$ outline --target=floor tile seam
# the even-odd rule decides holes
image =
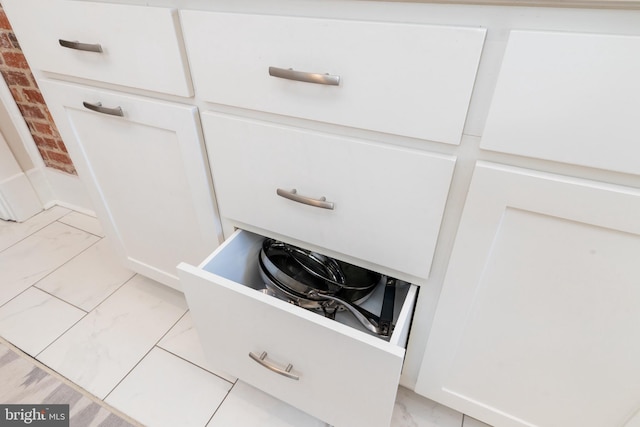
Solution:
[[[104,238],[99,238],[97,240],[85,248],[53,269],[42,277],[35,281],[31,286],[37,285],[40,282],[79,256],[100,242]],[[86,233],[94,237],[98,237],[90,233]],[[55,220],[51,224],[47,224],[49,225],[59,221]],[[59,223],[67,226],[67,224]],[[81,231],[85,232],[82,229]],[[39,289],[43,290],[40,287]],[[68,226],[72,228],[74,227]]]
[[[237,379],[236,382],[232,384],[232,385],[225,395],[223,399],[222,399],[212,415],[209,419],[205,425],[206,426],[207,426],[211,423],[213,419],[220,409],[232,391],[235,387],[238,381]]]
[[[30,237],[34,234],[42,230],[52,224],[59,221],[57,220],[60,218],[55,218],[50,221],[43,224],[42,225],[42,226],[37,228],[33,230],[28,234],[23,237],[17,241],[6,247],[7,248],[0,249],[0,254],[18,244],[26,239]],[[24,224],[25,222],[21,223],[16,223],[16,227],[20,224]]]
[[[53,294],[46,290],[39,287],[38,283],[42,281],[44,277],[36,282],[32,286],[55,297],[68,304],[78,308],[86,313],[90,313],[100,306],[116,292],[122,288],[126,284],[134,278],[138,274],[132,271],[132,275],[115,288],[107,295],[97,304],[93,306],[90,310],[86,310],[80,307]],[[56,269],[56,270],[62,267],[65,263]],[[54,272],[52,272],[46,275],[52,274]],[[87,250],[91,248],[90,246]]]
[[[120,385],[140,364],[151,352],[156,346],[152,345],[146,352],[143,356],[138,359],[138,360],[127,372],[111,389],[101,400],[106,401],[109,397]]]
[[[127,372],[111,389],[104,397],[102,400],[106,401],[109,397],[122,383],[140,364],[151,352],[155,347],[163,351],[180,358],[180,359],[185,360],[185,359],[180,357],[169,351],[163,348],[158,345],[161,340],[166,336],[187,313],[188,308],[167,330],[146,352]],[[186,361],[194,366],[204,370],[204,369],[196,365],[189,361]]]
[[[100,238],[104,238],[105,236],[106,235],[101,235],[80,227],[76,225],[67,223],[61,220],[69,214],[74,212],[77,213],[77,211],[70,211],[69,213],[55,220],[55,221],[73,228],[87,233]]]
[[[5,305],[14,300],[32,288],[45,293],[66,304],[78,309],[84,313],[81,317],[68,327],[55,338],[40,351],[36,355],[32,356],[28,355],[35,360],[38,360],[37,357],[38,356],[67,332],[79,322],[87,316],[88,312],[65,301],[59,298],[54,295],[52,295],[45,291],[32,285],[13,297],[4,304],[0,305],[0,308],[4,307]],[[7,339],[3,337],[2,338],[11,344],[15,347],[18,348],[15,344],[12,343]]]
[[[96,396],[99,400],[105,401],[111,394],[131,373],[149,354],[156,346],[155,344],[152,344],[149,349],[145,352],[143,356],[139,358],[136,362],[120,379],[108,392],[104,397]],[[47,348],[54,344],[57,340],[61,338],[71,329],[75,326],[81,321],[103,304],[109,298],[105,298],[102,302],[80,319],[71,327],[67,330],[38,354],[38,356],[42,354]],[[134,274],[134,275],[123,283],[118,289],[122,288],[125,285],[134,278],[138,274]],[[176,322],[167,328],[169,330],[175,326]],[[186,314],[187,309],[180,318]],[[117,291],[116,290],[110,294],[110,296]],[[166,331],[162,336],[166,335]],[[77,386],[82,388],[80,385]],[[165,351],[167,350],[161,349]],[[69,381],[73,381],[69,379]]]
[[[211,421],[213,417],[229,394],[235,385],[235,383],[231,383],[201,367],[161,347],[156,344],[151,347],[144,356],[140,358],[136,364],[130,369],[126,375],[121,378],[118,382],[109,392],[102,400],[108,404],[106,401],[109,397],[142,362],[143,360],[147,358],[152,351],[156,348],[159,350],[185,361],[191,365],[207,373],[210,373],[218,378],[223,380],[231,385],[226,393],[224,397],[216,407],[211,416],[208,420],[202,427],[206,427]]]
[[[52,345],[61,338],[74,327],[91,313],[93,312],[118,290],[135,277],[135,273],[133,276],[121,284],[119,287],[106,297],[97,305],[90,311],[88,311],[81,309],[85,314],[72,325],[68,328],[54,340],[50,343],[36,355],[36,359],[38,357]],[[36,288],[41,291],[46,292],[34,285],[32,286]],[[66,303],[67,302],[59,298],[57,298]],[[67,303],[69,304],[75,307],[73,304]]]
[[[213,375],[220,379],[221,379],[233,386],[235,383],[228,380],[220,375],[209,369],[205,368],[182,356],[168,349],[158,343],[154,346],[192,365],[205,372]]]
[[[44,290],[39,288],[34,284],[23,290],[2,304],[0,304],[0,309],[2,308],[32,288],[47,294],[52,297],[64,303],[80,310],[85,314],[82,317],[89,313],[87,311],[52,294]]]
[[[85,315],[89,313],[90,312],[86,310],[68,301],[67,301],[60,297],[48,291],[37,286],[37,282],[29,288],[33,288],[46,294],[62,302],[79,310],[80,310],[85,313]]]
[[[71,325],[68,327],[62,332],[53,340],[34,356],[34,358],[44,364],[44,362],[38,358],[42,355],[43,351],[44,352],[61,338],[81,321],[85,318],[86,318],[89,313],[83,310],[84,314],[84,315],[77,320]]]
[[[170,326],[167,329],[163,335],[153,344],[151,346],[141,358],[139,358],[132,368],[128,370],[126,374],[118,381],[104,397],[102,400],[106,400],[113,392],[131,373],[149,354],[157,345],[178,322],[185,316],[189,309],[186,309],[184,313]],[[119,289],[135,277],[138,274],[135,274],[121,286],[117,289]],[[94,310],[104,303],[105,300],[97,306]],[[161,349],[165,351],[165,349]]]

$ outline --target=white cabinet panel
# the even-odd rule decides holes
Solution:
[[[216,369],[230,373],[264,391],[337,427],[388,427],[390,422],[405,351],[407,333],[410,326],[417,287],[406,283],[398,284],[396,291],[394,329],[392,336],[384,339],[366,332],[347,312],[338,312],[335,321],[259,292],[265,285],[258,272],[258,255],[264,237],[239,229],[214,253],[198,267],[180,264],[179,272],[186,297],[210,365]],[[291,374],[299,378],[293,379],[276,373],[257,363],[249,356],[250,352],[258,355],[268,352],[265,361],[281,369],[291,364]],[[379,314],[384,287],[378,287],[362,307]]]
[[[640,248],[640,191],[632,189],[484,163],[477,166],[454,248],[416,388],[418,392],[490,424],[501,426],[578,426],[585,427],[622,426],[640,405],[640,349],[640,266],[638,259]]]
[[[454,144],[459,144],[485,36],[485,29],[426,25],[208,12],[182,10],[180,14],[195,85],[200,96],[211,102],[264,111]],[[288,80],[270,76],[269,67],[340,76],[339,85],[333,86]]]
[[[241,224],[247,224],[422,278],[428,276],[455,162],[452,157],[377,144],[370,142],[221,114],[207,112],[202,114],[208,154],[222,216]],[[332,210],[297,203],[279,196],[278,188],[288,191],[296,189],[297,194],[317,199],[324,197],[335,206]]]
[[[640,143],[638,145],[640,106],[640,37],[612,35],[525,31],[512,31],[509,40],[481,144],[481,148],[550,160],[636,174],[640,174]]]
[[[62,74],[131,87],[184,96],[193,96],[191,81],[186,64],[179,29],[177,11],[166,8],[61,0],[6,0],[2,2],[13,28],[32,68]],[[84,43],[94,48],[100,46],[101,52],[87,51],[62,46],[58,40]]]
[[[41,87],[80,175],[88,189],[98,215],[112,241],[117,244],[129,267],[154,279],[174,287],[179,287],[175,268],[180,261],[198,262],[217,246],[220,230],[201,138],[196,116],[196,108],[48,80],[41,80]],[[121,107],[122,117],[92,111],[83,106],[83,101],[111,108]]]

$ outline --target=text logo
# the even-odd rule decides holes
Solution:
[[[69,427],[69,404],[63,404],[41,405],[19,404],[10,404],[6,405],[0,405],[0,427],[32,426],[35,427]]]

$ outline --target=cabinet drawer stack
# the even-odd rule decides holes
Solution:
[[[201,115],[209,159],[227,242],[198,266],[183,264],[178,268],[195,323],[201,333],[204,349],[213,365],[337,427],[389,426],[418,287],[403,281],[396,302],[394,333],[388,340],[369,334],[346,313],[335,321],[260,293],[264,286],[257,272],[257,254],[264,237],[274,238],[418,284],[427,281],[455,164],[455,156],[430,152],[420,147],[417,138],[450,145],[459,144],[484,40],[484,29],[366,21],[182,10],[180,14],[196,94],[207,103]],[[351,136],[353,128],[405,141],[410,137],[417,148]],[[265,353],[268,363],[292,368],[296,381],[263,368],[248,355]],[[366,303],[379,310],[380,290]],[[220,342],[230,343],[228,352],[220,352]]]

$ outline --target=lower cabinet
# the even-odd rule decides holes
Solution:
[[[640,190],[487,163],[479,163],[476,168],[425,353],[416,388],[419,393],[495,426],[579,426],[583,427],[628,426],[640,407],[640,324],[637,320],[640,309],[640,222]]]
[[[198,266],[180,264],[179,273],[187,300],[206,355],[212,367],[228,373],[336,427],[388,427],[391,420],[417,290],[417,286],[402,282],[397,285],[394,309],[394,329],[390,337],[383,338],[368,332],[346,311],[337,313],[334,321],[320,313],[304,309],[261,292],[266,286],[259,273],[258,256],[264,237],[244,230],[238,230]],[[378,286],[361,306],[373,313],[380,313],[385,286]]]
[[[179,289],[176,267],[180,261],[197,262],[218,246],[221,233],[197,115],[197,108],[104,90],[43,79],[39,83],[71,156],[90,195],[98,217],[129,268],[172,287]]]

